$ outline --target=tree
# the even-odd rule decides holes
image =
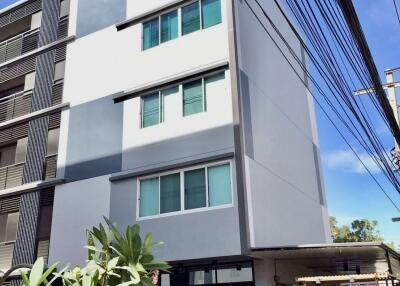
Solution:
[[[345,225],[339,226],[337,221],[335,217],[330,217],[331,235],[335,243],[352,242],[372,242],[377,241],[382,243],[383,239],[380,235],[377,229],[378,221],[371,221],[366,219],[358,220],[353,221],[350,226]]]

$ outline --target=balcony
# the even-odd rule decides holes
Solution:
[[[0,99],[0,123],[25,115],[30,113],[31,109],[31,104],[33,91],[31,90],[29,91],[22,91]]]
[[[18,35],[1,43],[0,44],[0,63],[2,63],[24,54],[37,48],[38,44],[39,29],[34,29],[36,30],[31,30]]]
[[[22,184],[23,171],[25,163],[24,162],[0,168],[0,190],[3,190],[15,187],[21,186]],[[45,165],[45,169],[43,177],[45,181],[46,180],[52,179],[56,177],[57,169],[57,154],[55,155],[51,155],[46,157]]]
[[[0,270],[6,270],[10,268],[12,264],[12,260],[13,252],[15,241],[12,241],[8,242],[0,243]]]
[[[20,163],[12,165],[0,168],[0,190],[4,190],[10,188],[16,187],[22,185],[22,181],[23,171],[25,163]]]
[[[31,106],[32,100],[33,90],[26,91],[21,91],[10,95],[0,99],[0,123],[2,123],[12,119],[17,118],[21,116],[29,114],[31,111]],[[53,106],[61,103],[62,101],[63,82],[62,80],[55,83],[53,87],[53,93],[52,104]]]

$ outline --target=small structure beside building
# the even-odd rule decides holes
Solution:
[[[362,285],[398,285],[400,276],[400,255],[395,251],[383,243],[371,243],[341,243],[308,245],[280,248],[254,249],[252,255],[254,262],[259,273],[255,273],[256,278],[263,279],[259,285],[291,285],[295,284],[304,285],[314,285],[318,284],[329,285],[351,285],[355,286]],[[271,269],[275,272],[270,274]]]

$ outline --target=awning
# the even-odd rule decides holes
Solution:
[[[296,278],[296,282],[301,284],[312,283],[318,284],[325,283],[330,283],[334,282],[341,283],[352,282],[350,283],[359,282],[369,282],[385,280],[389,280],[395,278],[387,272],[385,273],[380,273],[360,274],[338,275],[326,276],[322,276],[302,277]]]

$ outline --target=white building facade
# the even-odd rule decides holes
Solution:
[[[294,246],[304,244],[325,243],[330,240],[325,196],[320,166],[319,151],[312,100],[304,83],[306,76],[300,71],[294,71],[281,52],[254,16],[245,1],[221,0],[121,0],[109,1],[87,0],[70,0],[68,35],[76,38],[67,48],[62,102],[70,106],[61,113],[57,167],[57,179],[63,182],[55,186],[49,257],[50,262],[81,264],[85,259],[85,230],[101,222],[104,215],[108,217],[122,229],[131,224],[139,224],[143,233],[152,232],[156,240],[165,242],[155,253],[157,258],[170,261],[174,273],[162,276],[161,285],[266,285],[273,280],[273,260],[255,259],[251,249]],[[261,1],[264,8],[299,55],[305,60],[304,54],[299,43],[273,1]],[[248,1],[254,10],[258,7],[254,1]]]

